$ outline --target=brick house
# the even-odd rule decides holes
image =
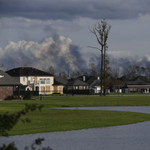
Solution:
[[[0,99],[2,99],[2,100],[10,96],[13,96],[13,92],[15,88],[20,86],[21,84],[18,82],[5,72],[1,70],[0,71]]]

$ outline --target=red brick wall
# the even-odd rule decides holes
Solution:
[[[9,96],[12,96],[13,94],[13,87],[11,86],[0,86],[0,99],[4,99]]]

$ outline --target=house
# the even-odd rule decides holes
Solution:
[[[100,83],[101,85],[100,78],[99,77],[91,76],[81,75],[83,76],[79,76],[78,79],[88,84],[89,88],[89,90],[93,90],[95,94],[96,93],[100,93],[101,89]]]
[[[65,87],[64,93],[65,92],[67,94],[89,94],[89,88],[88,84],[78,79],[74,78],[70,79],[69,79]]]
[[[63,94],[64,89],[65,90],[67,82],[69,81],[59,76],[55,76],[54,79],[54,85],[53,83],[54,89],[54,93],[58,93]]]
[[[23,85],[20,90],[25,91],[29,89],[29,90],[34,91],[38,91],[38,94],[51,94],[55,92],[59,92],[58,90],[56,91],[56,88],[64,87],[61,85],[55,85],[54,87],[54,77],[53,75],[43,71],[39,70],[35,68],[29,67],[18,67],[20,68],[15,68],[7,71],[7,73]],[[61,89],[61,93],[63,92]]]
[[[21,86],[21,84],[12,77],[5,72],[1,70],[0,71],[0,99],[4,99],[10,96],[13,96],[13,92],[16,88],[17,87]],[[19,96],[19,92],[18,90],[18,94]]]
[[[62,87],[65,87],[68,81],[69,80],[64,79],[64,78],[59,76],[55,76],[54,79],[54,83],[57,82],[62,83],[60,84],[64,86]]]
[[[126,93],[149,93],[150,91],[150,79],[148,77],[144,76],[138,76],[136,77],[131,80],[129,80],[125,82],[125,86],[124,87],[126,88],[123,88],[123,92]]]
[[[111,92],[120,93],[124,92],[123,91],[124,86],[125,88],[125,83],[127,80],[126,76],[123,76],[119,78],[115,78],[111,76],[109,76],[109,87]]]
[[[86,83],[78,79],[74,78],[70,79],[69,79],[66,85],[66,89],[69,90],[88,90],[89,89],[89,85]]]

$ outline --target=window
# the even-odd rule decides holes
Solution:
[[[33,79],[35,78],[31,77],[30,78],[30,82],[33,83]]]
[[[46,84],[50,84],[50,79],[48,77],[46,80]]]
[[[25,77],[23,77],[23,82],[25,82]]]
[[[76,86],[76,90],[78,90],[78,86]]]
[[[40,84],[50,84],[50,79],[49,78],[45,79],[47,78],[41,78],[40,80]]]
[[[45,84],[45,80],[44,79],[40,79],[40,84]]]

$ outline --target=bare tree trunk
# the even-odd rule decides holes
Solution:
[[[106,53],[107,45],[106,47],[109,32],[111,28],[111,26],[107,24],[108,23],[104,20],[102,20],[100,24],[98,21],[97,25],[96,23],[92,30],[90,29],[91,32],[95,35],[98,42],[101,46],[101,50],[99,48],[95,48],[101,51],[101,89],[100,95],[102,96],[103,94],[103,86],[104,88],[104,94],[105,96],[106,81],[105,83],[106,71],[106,57],[105,59],[106,55]],[[96,47],[92,47],[90,48],[94,48]]]
[[[106,84],[105,80],[106,74],[106,60],[105,62],[106,54],[106,46],[104,46],[104,60],[103,58],[104,64],[104,77],[103,78],[104,82],[103,87],[104,85],[104,92],[103,94],[105,97],[106,93],[105,88]]]
[[[103,92],[103,45],[100,47],[102,47],[101,54],[101,89],[100,94],[102,97],[103,94],[102,90]]]

